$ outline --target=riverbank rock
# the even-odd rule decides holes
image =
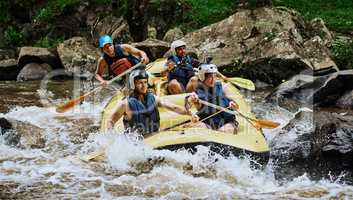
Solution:
[[[17,60],[13,59],[9,59],[5,60],[0,60],[0,80],[16,80],[16,78],[19,73],[21,69],[17,64]]]
[[[229,75],[245,76],[254,80],[258,80],[277,85],[304,70],[309,70],[313,72],[332,69],[336,70],[337,67],[330,57],[329,52],[319,35],[312,36],[308,37],[306,33],[309,32],[309,26],[299,14],[292,10],[281,8],[273,8],[263,7],[252,10],[240,10],[233,15],[219,22],[187,34],[182,39],[187,43],[188,47],[196,48],[200,57],[210,56],[214,57],[213,62],[222,68],[226,68],[225,73]]]
[[[168,30],[165,35],[164,34],[163,41],[169,42],[167,43],[171,44],[174,41],[178,39],[181,39],[184,35],[184,34],[180,28],[175,28]]]
[[[69,39],[58,45],[57,50],[58,53],[66,72],[75,76],[81,77],[85,77],[87,78],[92,77],[96,69],[96,60],[100,55],[97,49],[84,38],[82,37],[76,37]]]
[[[22,47],[19,54],[18,61],[18,66],[22,68],[27,64],[32,63],[40,63],[38,64],[46,63],[50,65],[53,69],[61,68],[62,66],[58,56],[56,52],[52,51],[50,51],[46,48],[34,47]]]
[[[296,114],[294,119],[287,125],[282,130],[271,142],[271,157],[276,161],[276,170],[280,176],[289,177],[296,177],[308,172],[311,177],[320,177],[321,174],[326,174],[339,175],[343,172],[352,175],[353,171],[353,116],[347,116],[325,111],[315,110],[315,112],[310,112],[302,111]]]
[[[318,106],[322,107],[335,106],[337,102],[345,93],[353,90],[353,70],[345,70],[323,76],[316,76],[306,75],[302,74],[295,76],[288,81],[278,86],[271,94],[266,97],[267,102],[275,103],[282,107],[286,108],[291,111],[296,111],[300,107],[313,107]]]
[[[163,57],[163,56],[170,48],[169,44],[163,41],[155,39],[147,39],[147,40],[137,43],[130,44],[137,48],[144,51],[146,53],[150,60],[155,60],[155,59]]]
[[[4,137],[6,143],[9,145],[17,146],[17,147],[29,149],[30,148],[44,148],[45,146],[44,129],[38,127],[34,125],[30,124],[26,122],[16,121],[18,120],[10,119],[0,118],[0,123],[1,133]]]
[[[17,81],[22,81],[35,80],[39,80],[45,77],[52,69],[47,63],[37,64],[39,63],[29,63],[24,66],[20,72],[17,77]]]

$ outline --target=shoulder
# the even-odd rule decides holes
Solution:
[[[103,64],[107,64],[106,60],[105,60],[104,56],[102,56],[98,58],[98,62],[96,62],[100,65]]]

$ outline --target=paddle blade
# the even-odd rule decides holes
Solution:
[[[265,120],[259,120],[259,119],[255,121],[255,124],[256,128],[261,129],[259,128],[273,129],[278,127],[279,125],[280,127],[280,123],[274,122],[275,121]]]
[[[229,81],[235,85],[248,90],[253,91],[255,90],[255,86],[253,82],[251,80],[237,77],[231,77],[226,79],[228,80],[226,81]]]
[[[85,96],[84,95],[69,101],[65,103],[60,105],[56,108],[56,112],[61,113],[63,113],[71,109],[76,105],[80,103],[84,100]]]

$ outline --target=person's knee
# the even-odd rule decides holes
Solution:
[[[171,80],[168,84],[168,90],[170,94],[178,94],[182,93],[182,89],[179,82],[175,79]]]
[[[198,82],[198,78],[196,76],[192,76],[194,77],[191,77],[187,85],[186,90],[186,91],[190,93],[190,92],[194,92],[196,90]]]
[[[233,123],[227,123],[225,124],[217,130],[228,133],[235,134],[237,133],[237,129]]]

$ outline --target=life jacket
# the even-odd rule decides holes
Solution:
[[[173,70],[168,73],[168,81],[175,79],[184,86],[185,89],[186,87],[186,86],[191,77],[195,75],[192,64],[192,58],[189,56],[185,56],[184,58],[178,57],[180,56],[173,55],[168,58],[168,60],[172,60],[177,65]]]
[[[128,120],[124,120],[124,124],[125,128],[130,128],[135,131],[138,131],[143,134],[147,134],[155,132],[159,130],[160,124],[160,118],[158,108],[155,97],[152,92],[147,92],[145,96],[145,100],[146,101],[142,102],[132,95],[128,96],[127,99],[129,107],[132,112],[132,116],[131,120],[127,121]]]
[[[132,55],[131,54],[127,55],[124,54],[122,49],[120,45],[116,45],[114,46],[115,50],[115,55],[114,57],[110,57],[110,56],[104,53],[103,55],[103,59],[107,62],[108,66],[108,72],[110,77],[116,76],[120,74],[129,68],[139,63],[139,59],[138,59]],[[113,69],[112,66],[113,63],[121,59],[126,59],[124,60],[123,60],[121,65],[118,66]],[[128,61],[129,63],[125,62]]]
[[[217,80],[213,88],[210,88],[207,92],[203,83],[199,82],[198,86],[196,90],[196,93],[200,99],[208,102],[211,103],[227,108],[229,105],[230,100],[225,96],[222,86],[222,83],[218,81]],[[204,122],[212,127],[212,129],[217,129],[223,126],[224,124],[235,121],[235,116],[231,114],[224,112],[222,112],[208,119],[204,120]],[[217,112],[218,110],[214,108],[207,106],[204,105],[197,113],[197,114],[200,118],[201,119],[205,118]]]

